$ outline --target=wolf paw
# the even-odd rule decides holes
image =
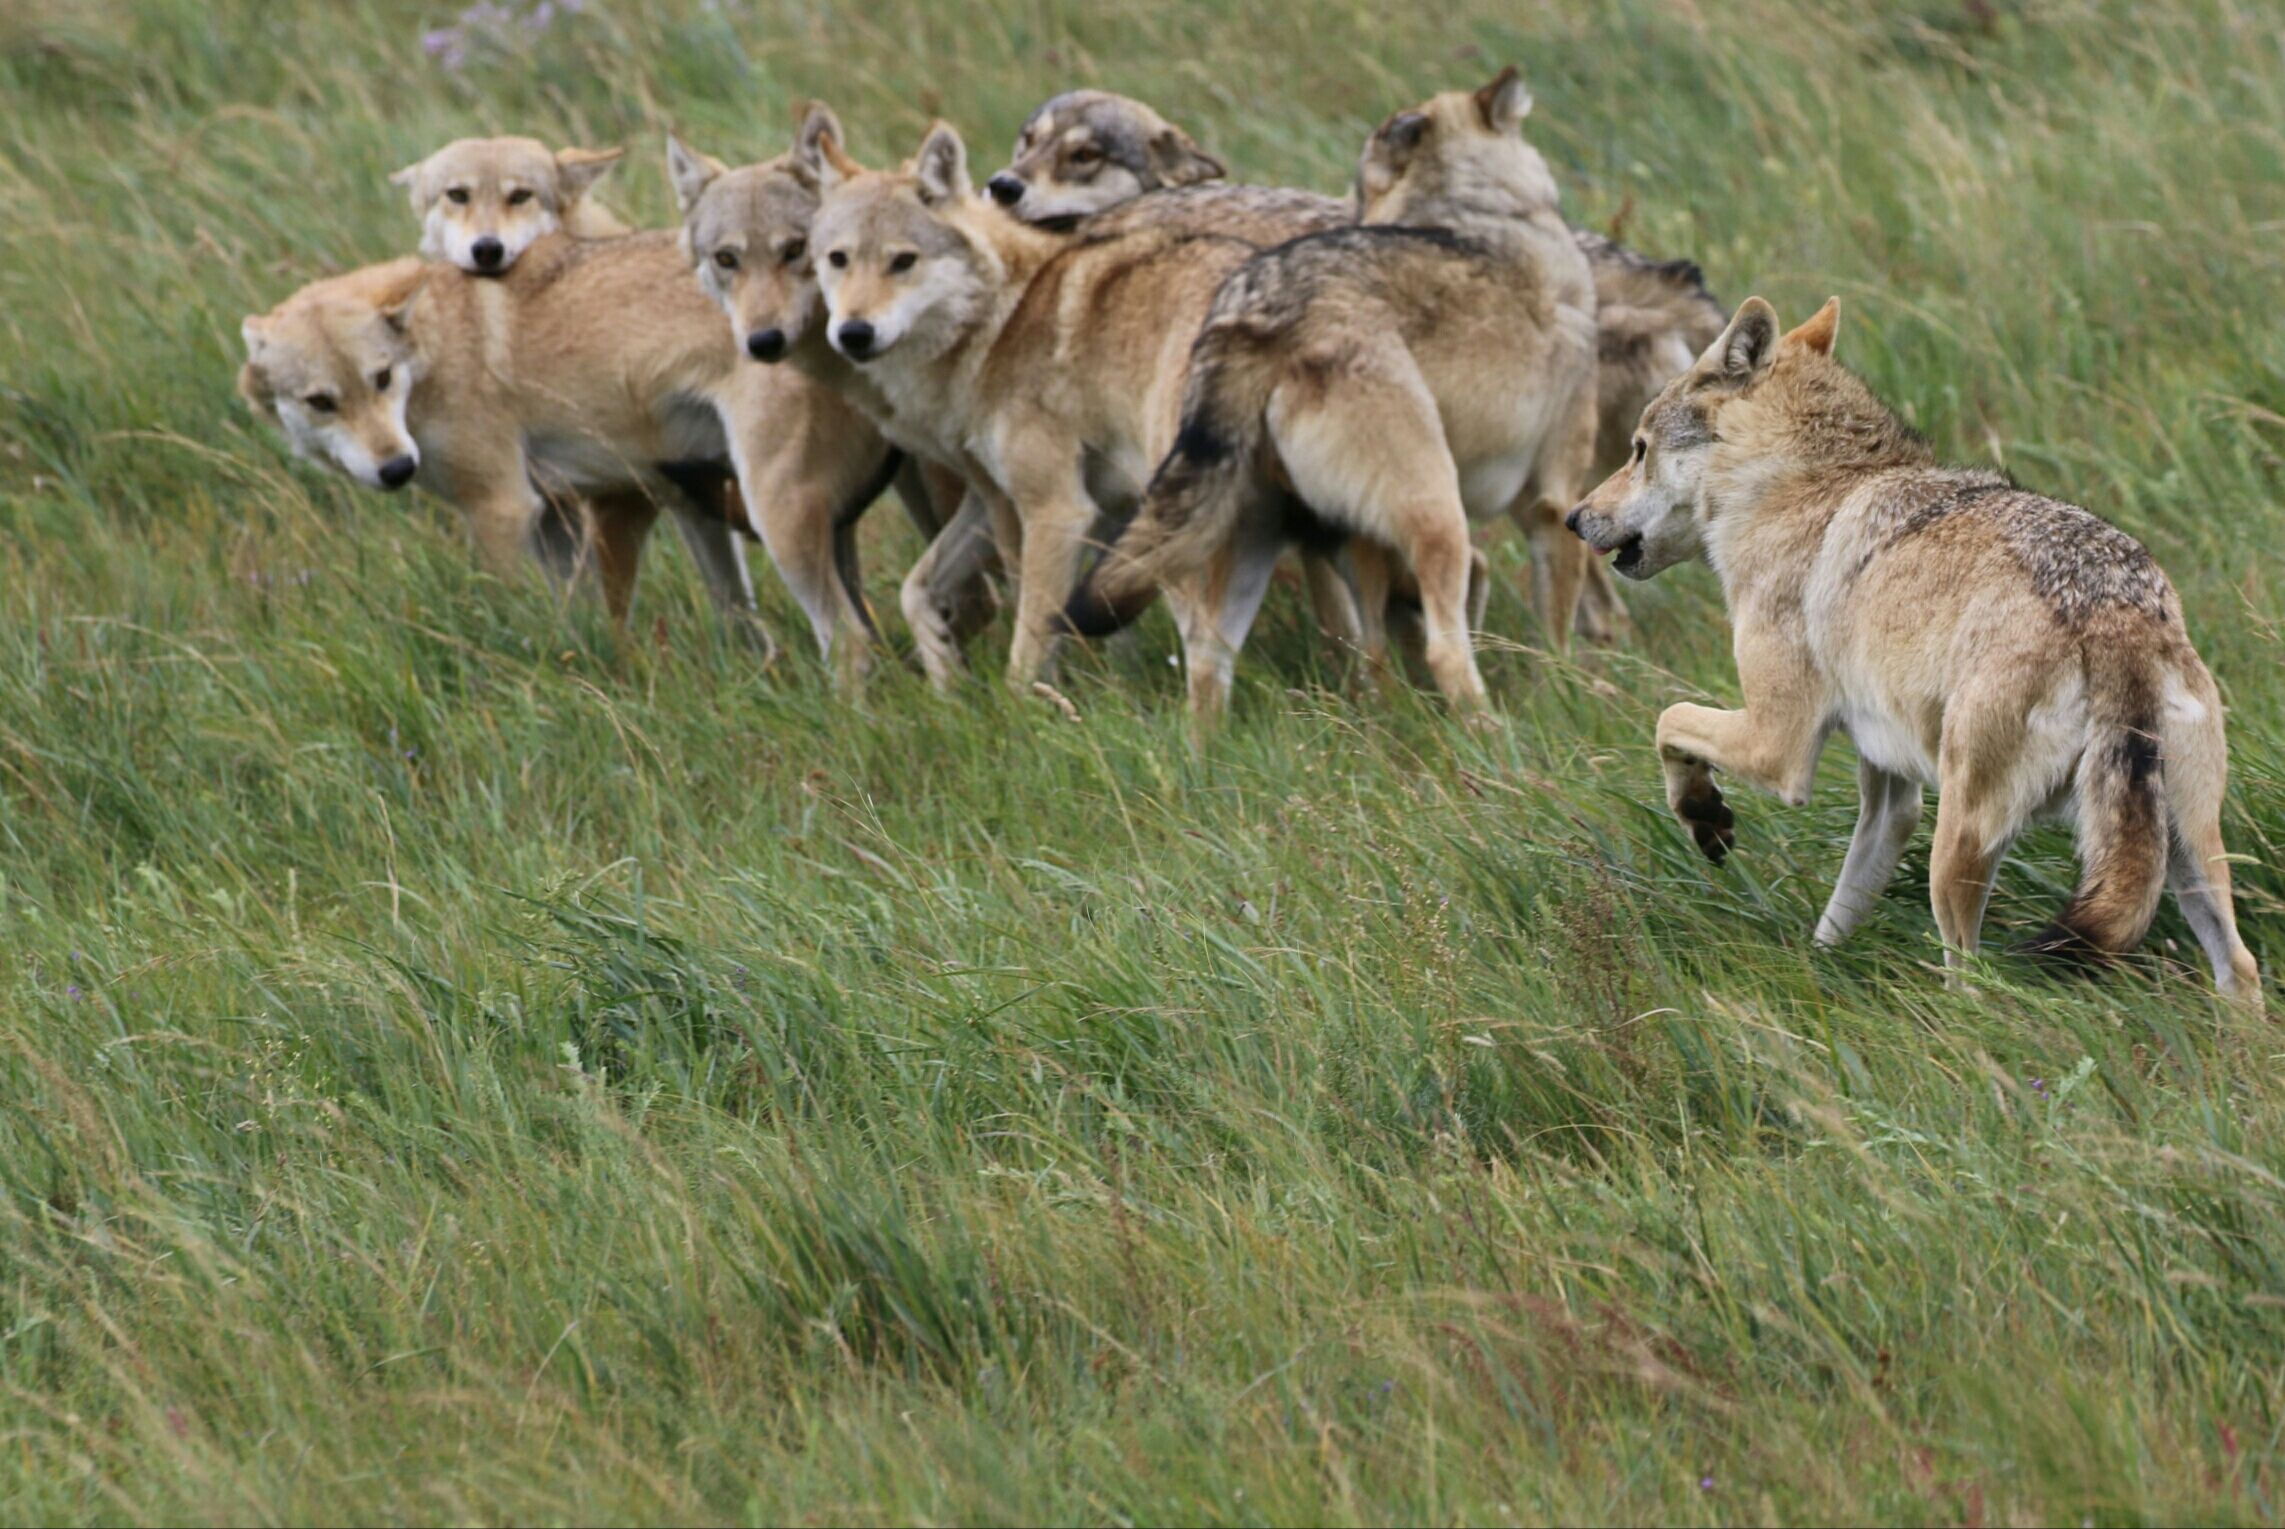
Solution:
[[[1689,828],[1700,851],[1713,863],[1720,865],[1735,844],[1734,815],[1717,787],[1707,784],[1702,791],[1696,791],[1679,799],[1674,809],[1679,819]]]

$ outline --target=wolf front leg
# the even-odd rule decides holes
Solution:
[[[1715,770],[1733,774],[1774,793],[1790,805],[1805,805],[1829,724],[1829,708],[1807,655],[1793,645],[1741,643],[1736,648],[1746,707],[1732,712],[1683,702],[1669,707],[1661,714],[1655,734],[1670,806],[1708,858],[1719,864],[1734,845],[1734,817],[1712,777]]]

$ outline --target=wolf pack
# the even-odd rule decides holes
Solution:
[[[758,540],[803,614],[835,684],[856,687],[885,648],[861,585],[856,528],[892,491],[927,543],[898,596],[917,662],[940,689],[961,680],[967,647],[1012,604],[1007,681],[1071,709],[1051,682],[1059,646],[1119,632],[1164,599],[1179,637],[1193,727],[1209,729],[1227,706],[1237,656],[1273,588],[1298,592],[1321,639],[1378,684],[1424,676],[1467,719],[1489,715],[1475,651],[1491,586],[1477,528],[1504,514],[1528,546],[1530,596],[1550,647],[1619,640],[1628,618],[1614,585],[1696,561],[1712,567],[1730,613],[1742,707],[1671,704],[1655,728],[1668,805],[1703,854],[1720,863],[1736,840],[1723,774],[1805,804],[1827,737],[1846,731],[1857,751],[1861,812],[1814,939],[1836,944],[1873,910],[1937,788],[1929,886],[1949,983],[1964,984],[1999,861],[2032,820],[2074,821],[2083,871],[2075,895],[2029,949],[2097,964],[2141,942],[2169,886],[2225,997],[2259,1013],[2261,974],[2237,930],[2220,821],[2227,766],[2222,697],[2188,637],[2178,595],[2142,545],[2096,516],[1983,470],[1950,467],[1836,358],[1837,299],[1789,330],[1761,297],[1725,311],[1690,261],[1657,261],[1563,219],[1555,176],[1523,134],[1532,96],[1513,69],[1391,115],[1365,141],[1349,198],[1239,183],[1192,136],[1139,101],[1091,89],[1055,96],[1024,122],[1009,163],[977,186],[960,133],[939,121],[896,169],[858,164],[831,109],[807,106],[785,153],[734,168],[669,135],[666,159],[681,228],[630,231],[589,195],[622,151],[551,150],[529,138],[462,139],[396,175],[422,225],[418,254],[312,283],[245,324],[241,395],[302,454],[376,490],[420,485],[457,508],[484,563],[598,589],[613,621],[628,621],[644,546],[662,511],[673,521],[727,622],[767,654],[743,543]]]

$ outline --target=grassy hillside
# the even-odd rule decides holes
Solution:
[[[1552,660],[1508,582],[1490,617],[1501,732],[1458,729],[1430,698],[1351,699],[1274,599],[1222,739],[1189,753],[1163,617],[1135,652],[1066,666],[1079,725],[982,680],[948,703],[902,672],[842,705],[802,651],[764,673],[714,631],[688,560],[662,537],[627,646],[590,609],[477,575],[435,501],[381,498],[297,463],[233,399],[238,321],[306,280],[412,243],[388,170],[473,130],[632,146],[609,199],[663,223],[662,128],[734,161],[778,151],[800,98],[829,98],[868,161],[903,154],[940,112],[993,164],[1032,103],[1081,81],[1144,95],[1251,176],[1337,189],[1366,130],[1392,107],[1520,61],[1572,213],[1798,316],[1840,292],[1843,353],[1949,452],[2098,508],[2159,554],[2233,706],[2232,839],[2248,942],[2285,965],[2285,55],[2273,9],[2229,0],[1407,6],[1203,0],[1121,9],[1055,0],[497,7],[0,0],[0,1483],[6,1521],[994,1520],[2278,1522],[2285,1505],[2285,1112],[2279,1033],[2222,1013],[2170,907],[2144,955],[2098,984],[1995,958],[1973,1000],[1940,989],[1921,842],[1883,909],[1841,954],[1808,943],[1855,812],[1845,743],[1806,810],[1741,793],[1739,854],[1714,872],[1666,817],[1648,736],[1662,705],[1736,693],[1716,591],[1702,569],[1629,591],[1637,634],[1625,651]],[[1989,933],[2002,946],[2053,911],[2075,875],[2065,839],[2043,831],[2008,866]],[[915,541],[888,511],[866,533],[882,610]],[[763,567],[772,624],[792,650],[800,622]]]

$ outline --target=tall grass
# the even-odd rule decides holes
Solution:
[[[800,98],[831,99],[869,161],[900,155],[942,113],[991,161],[1038,98],[1085,81],[1146,96],[1255,178],[1337,188],[1368,125],[1394,106],[1520,60],[1573,214],[1797,314],[1842,293],[1844,353],[1945,448],[2110,514],[2167,564],[2233,707],[2232,839],[2249,942],[2285,962],[2285,325],[2285,39],[2270,8],[2212,0],[1448,7],[1181,3],[1116,11],[1058,0],[586,7],[461,35],[456,69],[422,47],[451,9],[92,3],[0,6],[0,1086],[0,1518],[139,1522],[367,1520],[2277,1520],[2285,1510],[2285,1097],[2276,1034],[2221,1011],[2171,911],[2144,956],[2097,984],[1994,959],[1972,999],[1939,988],[1922,851],[1845,952],[1807,942],[1854,813],[1844,745],[1807,810],[1742,799],[1739,855],[1709,871],[1665,814],[1647,736],[1671,698],[1735,693],[1718,601],[1701,572],[1630,590],[1638,635],[1624,652],[1554,660],[1512,594],[1493,605],[1500,733],[1457,730],[1430,699],[1350,700],[1277,601],[1225,736],[1199,758],[1184,748],[1169,634],[1069,665],[1079,725],[980,681],[949,703],[897,672],[841,704],[805,653],[764,672],[716,633],[684,559],[662,548],[624,645],[591,609],[475,573],[439,505],[373,497],[295,463],[232,400],[238,321],[314,275],[401,251],[413,231],[384,173],[471,130],[633,146],[610,198],[663,223],[662,127],[734,161],[778,150]],[[2049,914],[2075,875],[2065,840],[2038,834],[2008,868],[1994,912],[1996,942]],[[866,549],[881,605],[915,545],[882,514]]]

